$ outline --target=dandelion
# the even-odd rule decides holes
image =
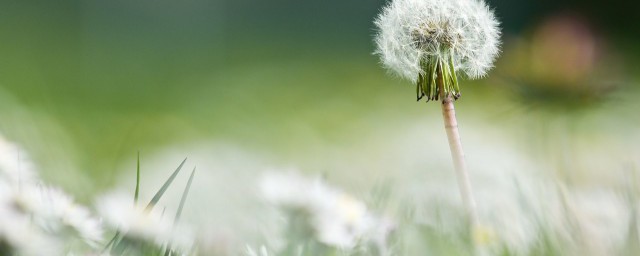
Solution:
[[[493,65],[494,60],[499,52],[499,34],[498,23],[489,8],[482,2],[478,0],[395,0],[386,6],[375,22],[379,30],[375,40],[377,47],[376,53],[381,57],[383,65],[400,76],[417,84],[418,99],[426,96],[428,100],[436,100],[440,97],[448,96],[459,97],[459,90],[456,72],[460,71],[472,79],[483,77]],[[438,83],[444,84],[441,89]]]
[[[418,101],[424,97],[428,100],[442,100],[442,110],[454,165],[459,180],[461,193],[472,225],[477,222],[476,206],[472,194],[456,120],[453,101],[461,96],[456,72],[460,72],[472,79],[483,77],[493,65],[494,60],[499,52],[499,31],[498,22],[486,4],[480,0],[393,0],[383,10],[374,23],[378,26],[378,33],[375,39],[377,47],[376,53],[381,57],[382,64],[397,75],[416,83]]]

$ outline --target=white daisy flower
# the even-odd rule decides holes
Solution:
[[[86,207],[76,204],[71,196],[67,195],[60,189],[49,187],[43,187],[39,189],[38,202],[38,213],[36,220],[39,225],[53,233],[60,234],[64,234],[70,231],[69,238],[78,236],[86,243],[91,246],[96,247],[103,238],[103,232],[101,222],[92,216],[90,212]]]
[[[13,247],[15,251],[27,251],[23,254],[29,254],[28,250],[22,250],[23,244],[27,248],[41,247],[51,251],[54,243],[63,244],[68,248],[72,248],[71,244],[77,240],[95,247],[102,239],[102,229],[99,221],[92,217],[88,209],[75,203],[72,198],[59,189],[43,185],[37,176],[34,166],[29,157],[19,146],[9,142],[0,135],[0,227],[0,243],[4,242]]]
[[[439,89],[436,84],[436,79],[443,79],[445,95],[459,96],[459,90],[457,81],[456,72],[461,71],[469,78],[474,79],[484,76],[493,65],[495,59],[499,52],[500,40],[499,22],[495,18],[493,13],[482,0],[392,0],[383,10],[375,21],[378,31],[375,41],[377,48],[376,53],[380,56],[382,64],[392,72],[417,84],[418,94],[418,100],[425,95],[429,101],[439,98]]]
[[[294,173],[269,173],[262,178],[261,189],[265,199],[276,205],[304,210],[310,215],[310,221],[318,240],[326,244],[340,248],[352,248],[362,239],[369,236],[376,225],[375,218],[369,211],[364,203],[337,189],[329,187],[319,179],[309,179]]]
[[[9,221],[14,221],[18,218],[23,218],[28,221],[29,226],[43,233],[54,237],[61,242],[68,244],[77,240],[95,248],[102,239],[102,227],[100,221],[92,216],[87,208],[75,203],[71,197],[60,190],[55,188],[32,185],[16,187],[4,184],[0,184],[0,186],[4,186],[2,194],[2,204],[6,205],[11,210],[13,218],[9,218]],[[10,215],[5,215],[2,217],[7,217]]]
[[[54,238],[37,227],[33,225],[32,219],[30,214],[26,213],[18,201],[16,201],[16,193],[10,184],[0,179],[0,252],[21,255],[58,255],[61,249],[57,244]]]

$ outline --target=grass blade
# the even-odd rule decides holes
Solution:
[[[158,202],[169,187],[175,178],[178,174],[185,163],[187,159],[186,157],[179,166],[165,182],[163,185],[154,196],[147,206],[146,205],[145,211],[148,211],[152,210],[156,203]]]
[[[114,236],[107,244],[103,250],[102,253],[104,254],[116,241],[119,237],[121,232],[117,231]]]
[[[140,180],[140,153],[138,150],[137,159],[137,163],[136,180],[136,184],[134,196],[134,204],[137,205],[139,196]]]
[[[195,174],[196,169],[195,166],[193,170],[191,173],[188,181],[183,192],[179,205],[174,221],[173,226],[174,232],[180,218],[189,191]],[[171,243],[169,243],[166,248],[164,256],[169,256],[173,254],[173,251]]]
[[[182,213],[183,208],[186,201],[186,199],[192,183],[196,169],[195,166],[188,180],[187,184],[185,188],[181,199],[179,204],[174,221],[174,225],[176,225],[178,222]]]

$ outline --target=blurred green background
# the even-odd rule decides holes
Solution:
[[[43,168],[42,176],[76,193],[99,190],[111,186],[123,162],[132,163],[138,150],[145,156],[160,148],[204,141],[225,141],[278,156],[282,162],[293,161],[303,154],[312,154],[318,142],[346,148],[367,137],[364,133],[376,122],[391,124],[399,120],[429,119],[440,123],[438,104],[415,103],[414,85],[388,75],[373,54],[374,18],[386,1],[338,0],[312,1],[276,0],[186,0],[36,1],[0,0],[0,131],[25,146]],[[503,24],[503,54],[488,78],[478,81],[463,81],[463,98],[457,104],[464,136],[465,122],[480,122],[494,130],[533,118],[542,123],[557,119],[586,120],[595,134],[620,135],[617,140],[624,144],[624,134],[633,133],[640,123],[634,107],[638,93],[640,50],[636,18],[638,7],[633,1],[495,1],[488,1]],[[519,137],[540,140],[525,130],[531,123],[507,128]],[[569,121],[558,137],[583,131],[579,121]],[[593,115],[610,119],[588,119]]]

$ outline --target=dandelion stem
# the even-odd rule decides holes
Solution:
[[[444,87],[445,85],[442,65],[440,63],[437,68],[437,78],[436,82],[439,88],[440,94],[442,101],[441,105],[445,128],[453,161],[454,168],[458,179],[459,187],[462,198],[472,229],[478,224],[478,218],[476,208],[476,203],[472,193],[471,183],[464,158],[464,154],[459,133],[458,128],[454,105],[454,96],[450,93],[446,93]]]

